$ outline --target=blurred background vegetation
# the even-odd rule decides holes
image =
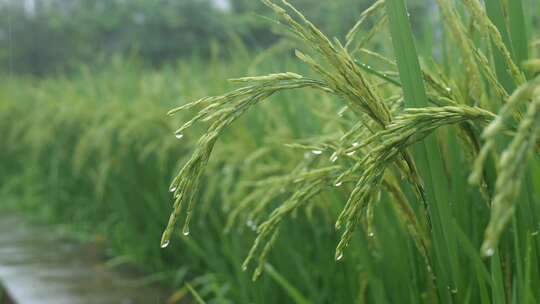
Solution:
[[[0,46],[0,68],[13,73],[43,75],[50,73],[71,71],[81,63],[90,64],[103,64],[114,55],[142,57],[145,65],[158,66],[173,62],[179,58],[194,56],[204,57],[211,53],[212,45],[219,45],[222,51],[239,42],[249,49],[264,49],[278,40],[275,23],[264,16],[266,12],[260,1],[245,0],[48,0],[2,0],[0,4]],[[348,0],[330,1],[298,0],[292,2],[323,30],[341,38],[371,1]],[[415,0],[418,4],[411,7],[423,15],[426,6]]]

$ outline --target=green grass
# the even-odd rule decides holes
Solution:
[[[294,39],[296,58],[288,55],[287,43],[253,57],[241,49],[231,50],[228,61],[215,57],[207,63],[196,58],[156,71],[142,69],[136,60],[115,60],[111,66],[99,69],[84,67],[75,75],[40,80],[3,77],[0,92],[1,195],[15,197],[16,204],[4,206],[61,224],[86,237],[104,236],[116,255],[137,261],[178,291],[171,298],[213,303],[534,303],[540,300],[539,186],[540,80],[534,76],[540,69],[537,61],[527,61],[528,71],[522,68],[522,61],[539,55],[528,43],[539,39],[530,27],[538,17],[522,11],[528,1],[489,1],[487,9],[477,0],[437,1],[442,20],[408,16],[405,0],[378,1],[348,35],[346,44],[329,38],[286,2],[264,1]],[[439,39],[416,37],[410,20],[420,23],[423,36],[444,29]]]

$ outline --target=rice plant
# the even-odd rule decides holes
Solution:
[[[330,39],[287,1],[262,0],[276,14],[276,21],[300,42],[294,55],[311,70],[304,73],[290,71],[232,79],[239,87],[227,93],[183,104],[169,111],[169,115],[198,109],[175,133],[178,138],[190,133],[193,126],[208,123],[192,153],[170,185],[175,202],[161,241],[161,247],[168,247],[178,221],[182,221],[182,235],[190,234],[190,222],[198,206],[198,194],[214,149],[230,127],[251,109],[273,102],[272,96],[293,90],[317,90],[343,108],[338,113],[321,113],[322,130],[316,135],[284,143],[282,148],[298,155],[291,170],[279,170],[279,161],[271,144],[265,142],[246,162],[246,169],[219,183],[226,186],[223,204],[228,216],[227,231],[246,221],[258,233],[242,265],[243,270],[254,268],[252,277],[255,281],[268,266],[267,261],[280,237],[289,234],[296,227],[284,226],[287,219],[303,212],[308,218],[314,209],[331,210],[329,214],[340,237],[335,248],[335,260],[340,263],[353,253],[352,244],[363,258],[357,261],[360,280],[357,300],[372,303],[418,302],[467,303],[535,303],[540,299],[539,286],[540,280],[538,230],[538,163],[540,116],[539,62],[533,57],[538,54],[529,38],[535,20],[524,7],[529,1],[462,1],[436,0],[444,39],[438,40],[439,58],[419,57],[409,19],[423,16],[409,16],[404,0],[378,0],[362,14],[343,42],[338,39]],[[275,166],[263,169],[254,165],[269,154]],[[375,39],[394,47],[369,49]],[[232,148],[230,158],[241,152]],[[374,26],[365,28],[368,18]]]
[[[183,119],[171,120],[162,115],[177,101],[208,93],[216,93],[228,87],[225,78],[242,73],[247,58],[256,58],[252,54],[242,53],[226,63],[213,64],[196,57],[157,71],[143,69],[137,59],[116,59],[105,68],[83,67],[77,74],[40,79],[0,76],[0,161],[2,169],[0,176],[1,211],[14,210],[37,220],[51,222],[67,233],[104,244],[114,258],[111,265],[125,260],[135,262],[149,272],[148,282],[158,281],[172,290],[171,302],[185,300],[189,295],[184,287],[187,281],[206,301],[222,303],[265,302],[287,302],[291,292],[305,299],[320,298],[322,302],[337,298],[346,302],[354,298],[355,291],[352,287],[357,278],[350,265],[333,263],[329,249],[335,240],[330,230],[319,224],[327,221],[326,213],[315,209],[310,218],[294,225],[317,225],[322,229],[288,234],[290,242],[276,245],[282,255],[269,259],[276,270],[253,285],[248,274],[241,272],[241,259],[252,240],[253,226],[231,227],[229,235],[223,235],[223,227],[227,225],[221,203],[233,197],[236,176],[240,173],[255,178],[266,172],[285,172],[292,169],[298,159],[296,154],[281,149],[277,138],[292,138],[314,133],[320,128],[317,116],[300,105],[288,102],[300,97],[319,101],[322,109],[334,111],[330,100],[316,92],[286,95],[270,108],[248,114],[229,129],[214,152],[208,170],[214,172],[200,185],[204,194],[199,200],[205,220],[192,222],[198,238],[181,237],[165,252],[155,245],[161,234],[162,220],[168,211],[167,199],[168,189],[162,186],[186,158],[196,142],[196,135],[190,133],[179,139],[173,136],[174,126]],[[267,72],[277,67],[296,66],[295,62],[288,59],[270,59],[250,68],[255,71]],[[314,240],[309,247],[291,249],[287,243],[298,243],[307,238]],[[271,130],[275,133],[259,143],[259,135]],[[303,121],[294,118],[296,112],[304,112]],[[272,115],[261,122],[262,113]],[[305,259],[312,251],[321,253]],[[335,274],[331,277],[324,277],[321,272]],[[324,271],[310,272],[315,266]],[[195,126],[190,132],[203,132]],[[256,148],[264,143],[265,149]]]
[[[70,232],[107,243],[118,260],[136,261],[151,273],[146,281],[158,281],[174,289],[170,303],[196,298],[211,303],[536,303],[540,298],[538,194],[540,177],[538,157],[538,32],[538,7],[535,1],[432,1],[431,16],[407,15],[403,0],[373,1],[343,40],[331,39],[286,2],[264,1],[275,16],[275,27],[287,32],[286,38],[267,51],[255,55],[240,46],[231,50],[228,61],[216,56],[205,63],[197,57],[157,70],[144,69],[136,59],[118,59],[103,68],[82,67],[78,73],[39,80],[0,75],[0,176],[1,210],[12,209],[61,225]],[[172,207],[171,225],[165,230],[161,249],[158,242]],[[175,203],[169,206],[170,189]]]

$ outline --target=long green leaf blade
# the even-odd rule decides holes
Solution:
[[[449,199],[448,182],[444,175],[443,164],[439,147],[435,136],[431,135],[414,148],[415,157],[423,179],[426,183],[426,187],[431,219],[436,259],[440,274],[436,281],[440,292],[448,288],[457,288],[457,277],[458,267],[455,246],[455,237],[452,231],[454,225],[449,207]],[[424,107],[429,105],[412,33],[404,0],[387,0],[386,6],[394,49],[403,90],[406,107]],[[452,298],[449,293],[439,295],[448,301]]]

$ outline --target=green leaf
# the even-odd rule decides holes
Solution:
[[[452,216],[449,206],[449,197],[448,182],[444,174],[443,164],[440,150],[435,135],[431,135],[414,148],[414,157],[426,186],[432,229],[435,253],[439,276],[437,280],[438,290],[443,293],[446,288],[458,288],[458,266],[457,253]],[[404,94],[406,107],[428,107],[428,102],[413,36],[404,0],[387,0],[386,6],[394,50]],[[448,292],[440,296],[450,301],[451,296]]]

